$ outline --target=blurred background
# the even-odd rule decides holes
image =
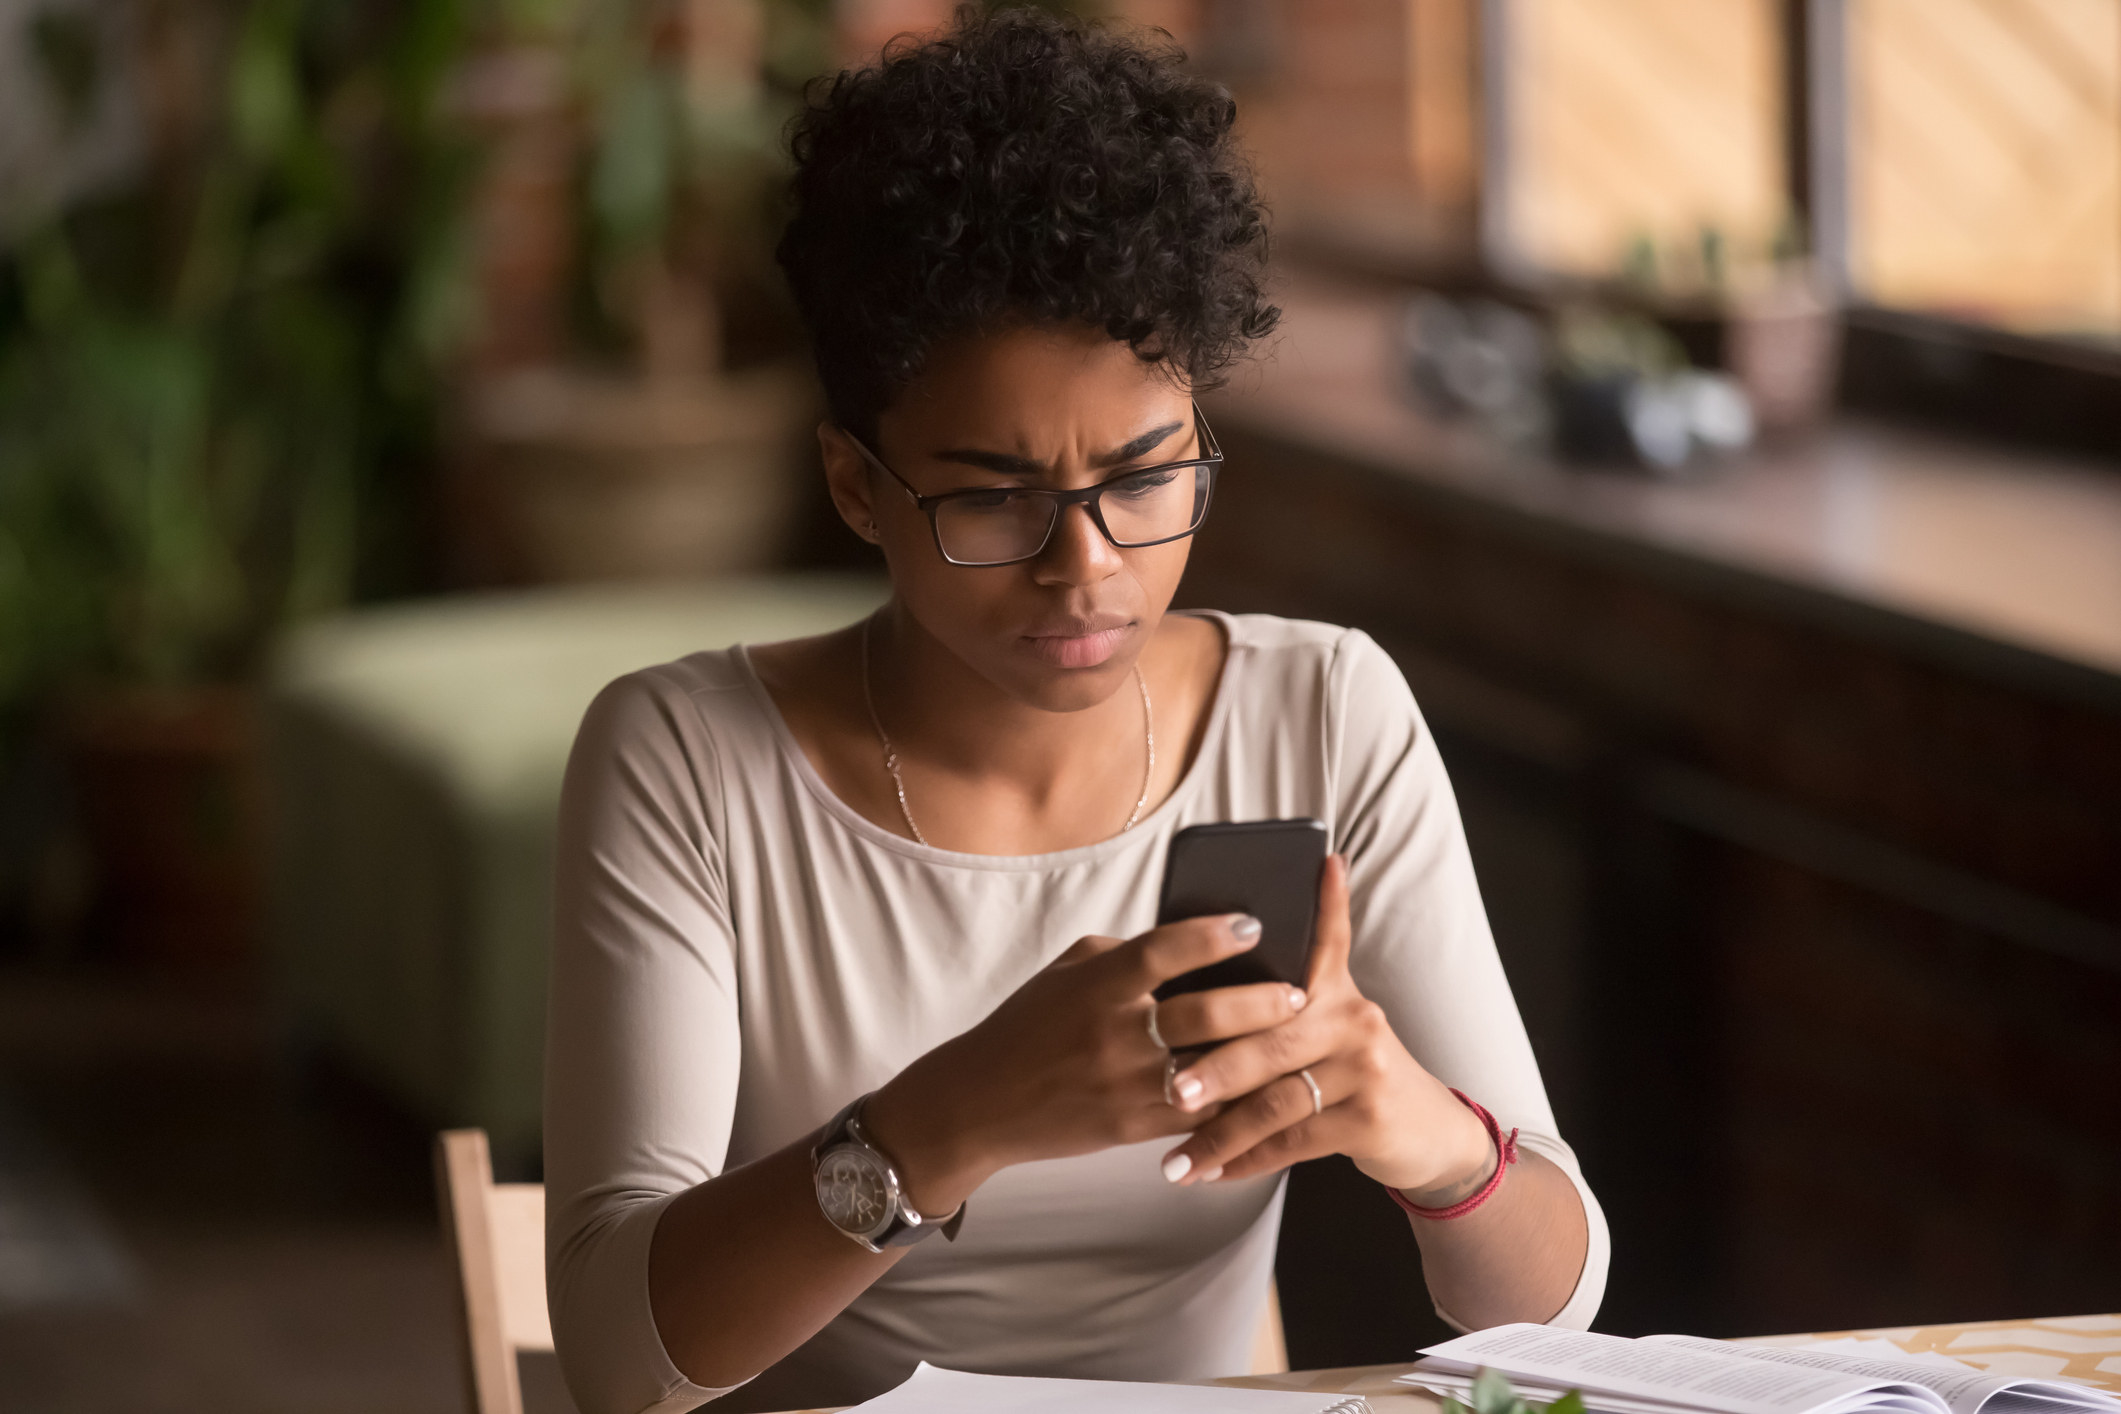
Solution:
[[[1112,0],[1079,10],[1167,31],[1233,93],[1275,211],[1283,332],[1210,408],[1232,468],[1181,599],[1362,625],[1402,663],[1445,750],[1498,936],[1561,1118],[1612,1218],[1616,1259],[1601,1329],[1734,1334],[2117,1310],[2121,1288],[2121,0]],[[946,15],[924,0],[0,0],[0,1405],[31,1410],[433,1410],[463,1407],[451,1274],[437,1228],[428,1148],[438,1127],[483,1126],[502,1178],[535,1179],[550,817],[573,725],[603,681],[682,652],[844,624],[881,595],[875,560],[833,520],[812,458],[818,399],[770,252],[802,85]],[[1403,1221],[1342,1164],[1296,1174],[1279,1276],[1297,1367],[1404,1359],[1436,1335]],[[525,1360],[530,1408],[568,1407],[549,1361]]]

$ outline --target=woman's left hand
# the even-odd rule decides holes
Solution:
[[[1478,1118],[1406,1052],[1381,1008],[1360,994],[1348,970],[1351,936],[1345,863],[1334,855],[1322,872],[1307,1000],[1297,1015],[1278,1026],[1222,1043],[1179,1073],[1172,1087],[1179,1107],[1192,1112],[1227,1100],[1227,1107],[1167,1155],[1164,1173],[1180,1184],[1251,1177],[1334,1152],[1347,1154],[1364,1173],[1426,1206],[1442,1206],[1475,1192],[1497,1163],[1493,1143]],[[1191,1036],[1192,1010],[1184,997],[1163,1004],[1158,1021],[1167,1043],[1178,1050],[1213,1038]]]

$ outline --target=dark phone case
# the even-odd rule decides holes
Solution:
[[[1194,826],[1176,833],[1169,848],[1157,919],[1160,924],[1206,915],[1243,912],[1261,919],[1261,941],[1250,951],[1166,981],[1153,993],[1159,1000],[1194,991],[1277,980],[1301,986],[1306,982],[1320,872],[1327,852],[1327,831],[1316,819],[1292,819]]]

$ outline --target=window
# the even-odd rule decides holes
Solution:
[[[1632,278],[1685,294],[1788,243],[1811,245],[1853,303],[2038,335],[2121,341],[2121,0],[1487,0],[1483,68],[1489,88],[1488,251],[1506,272]],[[1808,173],[1790,171],[1798,131],[1808,134]],[[1808,207],[1809,230],[1796,225],[1797,207]]]
[[[1852,294],[1866,302],[2039,334],[2121,336],[2121,0],[1847,0],[1842,9],[1846,278]]]
[[[1490,149],[1490,252],[1503,266],[1596,278],[1629,274],[1680,289],[1714,279],[1722,262],[1766,257],[1788,219],[1781,10],[1778,0],[1514,0],[1488,6],[1487,61],[1491,122],[1501,129]]]

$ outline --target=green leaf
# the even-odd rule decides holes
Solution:
[[[1475,1414],[1510,1414],[1517,1400],[1514,1389],[1506,1377],[1491,1369],[1482,1369],[1477,1373],[1471,1391]]]
[[[1493,1369],[1481,1369],[1476,1373],[1471,1390],[1471,1409],[1454,1399],[1446,1402],[1444,1414],[1537,1414],[1541,1407],[1530,1403],[1519,1397],[1507,1377]],[[1579,1392],[1572,1390],[1545,1408],[1546,1414],[1589,1414]]]
[[[78,261],[64,231],[53,225],[37,228],[22,241],[17,253],[17,277],[21,283],[30,322],[41,330],[61,328],[84,307],[86,291]]]
[[[301,93],[295,65],[294,9],[279,0],[253,0],[243,19],[231,59],[228,78],[229,118],[240,147],[252,158],[263,158],[279,151],[294,137],[301,117]]]
[[[629,76],[611,98],[590,175],[590,197],[595,219],[607,238],[621,247],[638,247],[658,240],[667,222],[672,201],[680,137],[679,112],[670,76],[648,69]]]

